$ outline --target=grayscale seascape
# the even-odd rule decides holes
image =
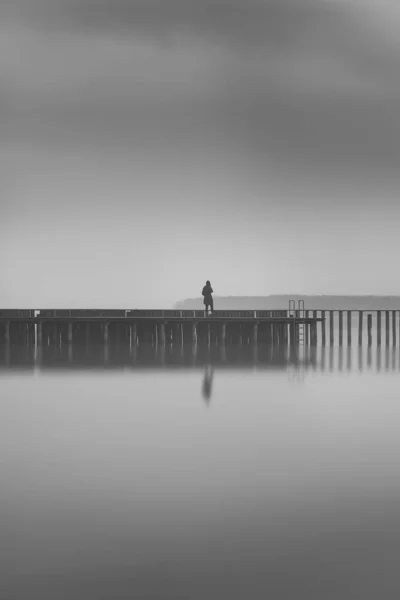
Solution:
[[[0,600],[399,600],[400,583],[400,0],[0,0]]]

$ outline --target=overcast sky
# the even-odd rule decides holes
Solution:
[[[198,295],[206,279],[210,279],[217,295],[264,295],[272,293],[400,293],[399,265],[400,241],[399,161],[400,155],[400,11],[397,0],[161,0],[4,0],[0,4],[0,305],[24,307],[170,307],[178,300]]]

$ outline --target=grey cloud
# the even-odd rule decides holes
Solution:
[[[20,130],[63,132],[68,135],[119,142],[138,146],[149,140],[156,145],[163,141],[178,152],[180,139],[195,140],[201,137],[224,140],[226,149],[239,148],[248,161],[256,165],[275,164],[290,178],[291,171],[303,169],[307,178],[317,177],[324,173],[333,177],[350,176],[360,181],[378,177],[396,179],[400,154],[400,127],[397,116],[400,97],[400,69],[396,48],[389,46],[381,33],[367,28],[362,11],[351,10],[340,2],[293,0],[132,0],[79,0],[13,0],[8,14],[25,22],[84,35],[88,48],[92,39],[108,39],[114,35],[128,39],[150,39],[157,42],[169,40],[184,55],[185,47],[182,38],[210,43],[209,64],[204,73],[205,92],[195,87],[186,69],[182,84],[169,96],[175,82],[160,81],[169,71],[160,71],[160,79],[147,86],[135,62],[123,62],[119,75],[101,54],[96,70],[103,69],[100,82],[74,85],[74,67],[68,64],[68,90],[56,79],[50,94],[46,86],[35,85],[35,95],[24,89],[24,96],[8,114]],[[230,55],[217,69],[212,62],[222,47]],[[34,64],[34,56],[25,59],[31,77],[40,72],[40,64]],[[58,45],[55,39],[48,41],[48,60],[52,60],[52,44]],[[169,55],[171,48],[168,44],[154,61]],[[155,64],[149,61],[146,80]]]

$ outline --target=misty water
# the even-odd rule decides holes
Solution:
[[[0,464],[0,599],[21,600],[36,598],[57,600],[150,599],[231,599],[291,598],[320,599],[396,598],[400,590],[398,567],[400,556],[400,348],[384,347],[303,347],[296,349],[249,345],[238,347],[146,346],[132,347],[75,346],[31,348],[0,346]]]

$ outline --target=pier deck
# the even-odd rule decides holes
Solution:
[[[334,345],[337,335],[339,345],[351,346],[355,337],[360,346],[366,339],[370,347],[374,336],[377,345],[396,346],[400,341],[400,327],[399,310],[337,310],[299,309],[289,308],[289,310],[217,310],[206,316],[204,310],[176,310],[70,309],[0,309],[0,343],[7,342],[31,344],[85,342],[106,343],[110,341],[133,344],[142,343],[235,343],[265,342],[273,344],[305,344],[315,345],[320,338],[322,345]]]

